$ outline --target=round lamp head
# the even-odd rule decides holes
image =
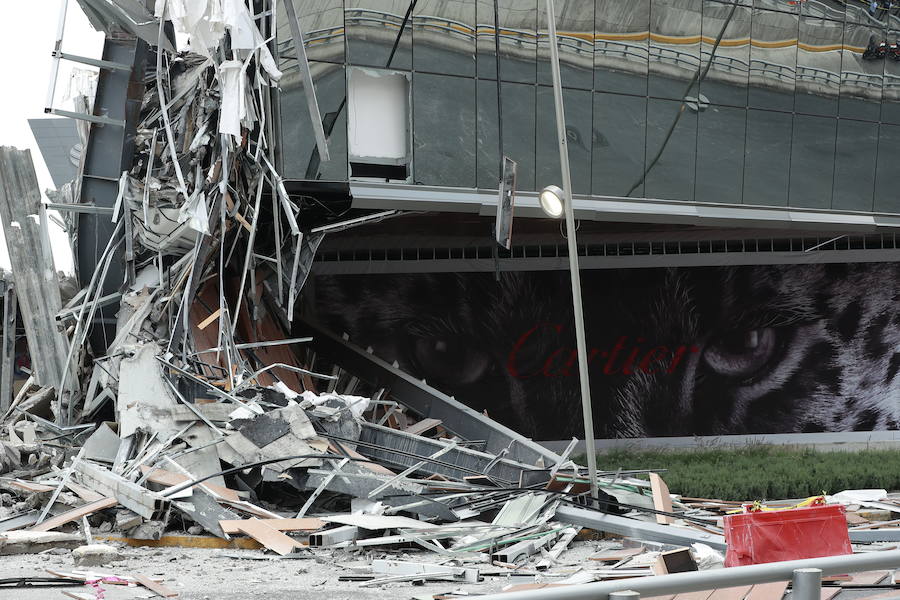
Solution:
[[[549,185],[542,190],[539,195],[539,200],[542,208],[547,215],[553,218],[558,218],[562,216],[564,211],[564,193],[562,189],[555,185]]]

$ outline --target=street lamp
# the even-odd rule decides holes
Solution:
[[[554,0],[546,0],[549,39],[556,119],[561,169],[563,184],[562,189],[554,185],[547,186],[540,192],[539,199],[543,210],[551,217],[558,218],[565,213],[569,264],[571,280],[581,395],[586,449],[591,495],[595,498],[599,497],[597,474],[596,457],[585,332],[584,327],[581,289],[572,195],[572,186],[569,162],[556,29]]]
[[[553,218],[558,218],[562,216],[564,211],[564,193],[562,189],[554,185],[549,185],[542,190],[539,196],[539,200],[542,208],[547,215]]]

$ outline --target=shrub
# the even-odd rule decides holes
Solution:
[[[824,493],[833,494],[845,489],[882,488],[889,490],[900,490],[900,450],[820,451],[807,448],[784,446],[751,445],[739,447],[711,447],[685,450],[637,449],[617,449],[598,454],[598,468],[605,471],[649,469],[658,470],[672,492],[683,496],[729,500],[772,500],[804,498]]]

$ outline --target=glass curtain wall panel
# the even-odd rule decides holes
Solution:
[[[593,85],[594,27],[594,3],[590,0],[555,0],[555,7],[561,79],[563,87],[591,90]],[[545,1],[539,1],[538,14],[537,80],[539,84],[552,85],[552,75],[546,6]]]
[[[536,83],[538,0],[498,0],[500,63],[500,78],[505,81],[525,83]],[[477,40],[477,73],[479,78],[496,79],[494,19],[494,0],[476,0]]]
[[[412,19],[413,45],[413,66],[417,72],[474,77],[476,73],[476,0],[419,0],[414,9]]]
[[[795,111],[802,114],[826,116],[836,116],[838,108],[838,98],[841,87],[841,76],[843,23],[815,16],[801,16],[799,22],[799,37],[797,45],[797,69],[795,87]]]
[[[347,136],[346,80],[344,66],[340,64],[310,61],[310,67],[324,130],[327,138],[330,161],[322,161],[317,149],[314,131],[307,107],[306,90],[303,85],[296,61],[284,70],[279,89],[279,110],[281,134],[280,146],[281,173],[286,179],[321,180],[340,181],[348,178]]]
[[[841,118],[838,123],[835,168],[834,188],[832,208],[846,210],[872,211],[874,202],[875,171],[877,162],[878,142],[878,124]]]
[[[566,133],[571,176],[573,185],[573,192],[577,194],[591,194],[591,157],[593,134],[592,93],[586,90],[564,88],[563,93],[566,122]],[[552,86],[537,86],[537,107],[536,130],[537,150],[536,163],[536,190],[551,184],[562,186],[558,140],[554,106],[554,98]]]
[[[878,58],[879,48],[886,38],[885,31],[882,27],[845,23],[842,53],[839,113],[842,118],[846,118],[876,121],[880,120],[882,94],[884,86],[884,73],[887,63],[898,63],[894,58]]]
[[[306,52],[308,59],[323,62],[343,63],[345,59],[345,36],[343,0],[291,0],[303,34]],[[293,45],[293,36],[291,26],[283,2],[277,2],[277,47],[282,69],[296,61],[296,51]]]
[[[702,0],[652,0],[650,14],[649,74],[649,93],[651,97],[679,100],[684,97],[690,83],[695,80],[699,72],[702,24]],[[696,95],[696,85],[693,91]]]
[[[647,99],[643,96],[633,96],[595,92],[593,104],[592,163],[592,191],[593,195],[642,197],[645,193],[643,184],[646,146]]]
[[[350,65],[407,70],[412,69],[413,29],[410,23],[402,27],[408,9],[410,4],[409,0],[344,0],[345,10],[345,28],[347,40],[347,60]]]
[[[476,187],[476,79],[416,72],[413,76],[413,155],[414,183],[418,184],[457,187]]]
[[[750,87],[748,97],[748,107],[787,111],[794,111],[794,95],[797,67],[797,42],[799,31],[799,16],[793,13],[755,8],[753,12],[750,57]]]
[[[535,85],[502,82],[501,89],[503,124],[502,144],[504,153],[517,163],[517,190],[535,190]],[[499,164],[500,158],[498,122],[497,86],[496,81],[478,79],[477,84],[477,114],[476,121],[477,183],[480,188],[498,189],[500,169]]]
[[[738,204],[742,202],[744,170],[744,147],[746,136],[747,108],[711,105],[699,113],[696,172],[696,188],[695,197],[697,201]]]
[[[750,66],[750,48],[752,9],[746,5],[718,0],[704,0],[703,7],[702,36],[702,55],[701,74],[706,73],[698,86],[704,101],[711,104],[746,107]],[[720,40],[717,47],[716,40]]]
[[[748,110],[747,128],[747,142],[745,146],[744,204],[782,206],[788,205],[792,128],[792,115],[788,113],[752,109]]]
[[[793,121],[790,185],[790,205],[808,208],[830,208],[832,200],[836,132],[837,122],[835,118],[796,114]]]
[[[879,129],[879,141],[875,188],[874,211],[879,212],[900,212],[900,170],[897,166],[898,149],[900,149],[900,126],[882,123]]]
[[[884,68],[884,80],[882,94],[881,121],[894,124],[900,124],[900,61],[888,59],[886,60],[879,60],[875,62],[883,62]],[[890,28],[885,30],[885,38],[882,42],[887,46],[900,43],[900,28]]]
[[[619,0],[596,0],[595,8],[594,55],[594,87],[595,91],[614,92],[646,96],[648,90],[648,47],[651,4],[650,0],[630,0],[626,2]]]
[[[697,150],[697,113],[692,109],[682,106],[682,102],[651,98],[648,102],[645,195],[649,198],[680,200],[694,200],[695,161]]]

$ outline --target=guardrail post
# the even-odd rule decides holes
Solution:
[[[640,595],[638,592],[630,590],[626,590],[622,591],[617,591],[609,593],[609,600],[640,600]]]
[[[821,590],[822,574],[822,570],[817,568],[802,568],[793,571],[793,576],[791,594],[791,600],[819,600]]]

